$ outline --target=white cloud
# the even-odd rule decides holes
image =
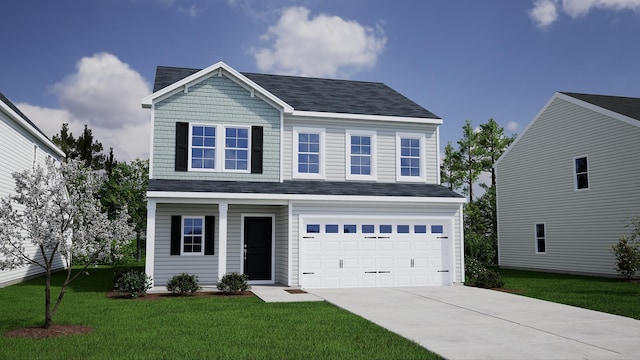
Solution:
[[[93,131],[94,139],[103,143],[105,155],[113,146],[116,159],[120,161],[128,161],[137,157],[149,158],[149,136],[150,116],[148,110],[141,109],[140,100],[151,93],[151,89],[142,76],[112,54],[100,53],[89,57],[84,57],[78,62],[76,72],[53,86],[53,91],[59,98],[61,109],[45,108],[25,103],[16,105],[50,138],[59,132],[63,123],[68,123],[71,131],[76,138],[82,133],[85,123]]]
[[[534,0],[533,8],[528,13],[540,28],[546,28],[558,19],[558,11],[560,2],[562,11],[574,19],[585,15],[593,9],[597,9],[615,11],[621,11],[628,10],[640,12],[640,0]]]
[[[515,133],[519,131],[520,129],[520,124],[514,121],[509,121],[507,124],[506,129],[512,133]]]
[[[309,19],[310,11],[303,7],[291,7],[283,10],[282,14],[277,23],[269,28],[266,34],[262,35],[263,40],[272,42],[270,47],[253,50],[258,68],[262,71],[296,75],[327,77],[335,77],[337,74],[375,66],[378,57],[384,49],[386,42],[386,38],[383,28],[378,25],[374,28],[364,26],[353,20],[345,20],[337,16],[322,14]]]
[[[183,7],[178,8],[178,12],[187,14],[188,15],[193,18],[195,18],[200,12],[200,11],[195,4],[194,4],[187,8]]]

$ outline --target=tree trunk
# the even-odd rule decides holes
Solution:
[[[141,254],[142,248],[140,231],[136,231],[136,242],[137,248],[136,259],[138,262],[141,261]]]
[[[52,321],[51,302],[51,270],[47,268],[45,279],[45,320],[43,328],[48,329],[52,325]]]

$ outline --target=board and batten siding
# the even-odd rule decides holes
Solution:
[[[616,243],[621,235],[630,232],[624,225],[624,218],[640,215],[640,145],[640,128],[563,100],[555,98],[497,165],[497,198],[499,234],[499,264],[504,267],[587,274],[616,275],[614,268],[615,258],[609,246]],[[574,191],[574,158],[588,156],[589,189]],[[546,232],[546,254],[536,254],[533,225],[537,223],[544,223]]]
[[[225,77],[212,76],[188,88],[188,93],[181,90],[155,104],[153,111],[153,121],[152,178],[157,179],[220,180],[231,181],[280,181],[280,111],[251,93],[233,81]],[[217,171],[213,172],[191,171],[175,171],[175,158],[176,122],[185,122],[203,124],[212,124],[250,126],[263,126],[263,174],[258,174]],[[224,149],[217,149],[216,156],[224,155]]]
[[[0,111],[0,199],[15,193],[15,182],[11,173],[25,171],[39,165],[46,168],[46,158],[51,157],[59,160],[59,156],[48,147],[18,124],[12,119]],[[0,271],[0,287],[43,273],[42,268],[31,266],[27,266],[17,269]],[[26,251],[31,254],[36,254],[37,248],[30,241],[24,244]],[[63,269],[64,265],[62,257],[57,257],[54,262],[53,269]]]
[[[451,219],[452,229],[452,235],[450,240],[454,245],[453,267],[455,267],[456,277],[452,279],[454,283],[461,283],[463,270],[460,259],[462,251],[460,237],[460,205],[432,204],[425,204],[421,205],[392,203],[345,203],[338,205],[334,203],[292,203],[292,218],[290,222],[292,233],[291,241],[292,277],[288,284],[292,286],[299,286],[300,233],[299,235],[300,218],[308,215],[346,218],[350,217],[357,218],[365,218],[369,216],[378,217],[400,218],[407,217],[413,218],[418,217],[447,217]]]
[[[438,178],[439,165],[437,161],[437,126],[406,123],[401,124],[394,122],[316,118],[302,118],[291,116],[285,116],[284,121],[283,144],[283,174],[284,180],[291,180],[293,176],[294,153],[293,144],[293,128],[316,128],[325,130],[325,181],[346,181],[346,130],[365,131],[372,131],[376,132],[377,176],[376,182],[396,183],[396,132],[418,134],[425,134],[425,160],[422,165],[426,171],[426,183],[437,184]]]

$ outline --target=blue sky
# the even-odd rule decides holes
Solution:
[[[141,109],[140,100],[149,94],[157,65],[203,68],[221,60],[239,71],[301,75],[383,82],[444,119],[440,142],[457,141],[466,118],[476,126],[494,117],[509,134],[520,132],[556,91],[566,91],[640,97],[640,0],[495,0],[473,1],[399,0],[394,1],[350,0],[255,1],[243,0],[65,0],[49,1],[23,0],[3,3],[3,19],[0,25],[4,46],[0,60],[0,91],[12,100],[49,136],[58,132],[63,122],[69,122],[76,137],[85,122],[107,149],[112,146],[119,160],[148,157],[149,111]]]

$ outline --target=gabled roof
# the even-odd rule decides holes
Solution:
[[[65,156],[64,152],[57,147],[24,113],[16,106],[0,91],[0,111],[5,113],[17,123],[37,138],[61,157]]]
[[[323,113],[351,114],[429,119],[435,119],[440,120],[438,116],[419,105],[382,83],[346,80],[263,74],[241,72],[242,76],[256,84],[291,107],[295,111]],[[202,71],[201,69],[158,66],[153,89],[154,93],[158,92]]]
[[[560,93],[594,105],[617,113],[640,121],[640,98],[614,96],[587,94],[564,92]]]

